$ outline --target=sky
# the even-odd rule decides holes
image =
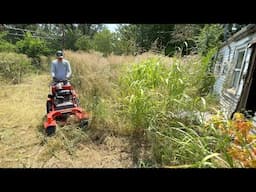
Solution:
[[[111,32],[115,32],[115,31],[117,28],[117,24],[105,24]]]

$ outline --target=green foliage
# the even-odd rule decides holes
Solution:
[[[16,48],[15,45],[12,44],[6,41],[1,41],[0,39],[0,52],[14,52]]]
[[[201,83],[201,87],[199,89],[199,93],[201,96],[205,96],[209,94],[212,91],[214,83],[215,83],[215,77],[212,73],[208,72],[206,72],[206,73],[203,77],[200,83]]]
[[[9,82],[16,83],[20,83],[24,74],[26,74],[29,70],[31,66],[31,59],[29,59],[26,55],[14,53],[1,52],[3,53],[0,53],[0,77],[1,77]]]
[[[216,46],[223,37],[223,25],[201,24],[135,24],[119,24],[118,32],[112,33],[105,28],[103,24],[32,24],[28,25],[24,24],[15,24],[7,26],[28,30],[32,30],[34,34],[47,38],[41,42],[41,47],[39,48],[39,42],[32,42],[32,40],[28,38],[28,33],[25,38],[22,37],[24,32],[21,30],[15,31],[19,36],[7,34],[5,43],[0,44],[0,50],[10,51],[14,49],[13,45],[6,43],[9,42],[13,43],[20,42],[16,44],[20,53],[28,54],[31,57],[37,57],[36,52],[31,50],[35,49],[39,55],[46,55],[51,53],[58,49],[61,49],[64,43],[64,49],[79,50],[88,50],[93,49],[101,52],[107,55],[112,52],[117,55],[126,54],[135,54],[147,51],[154,51],[158,53],[164,53],[165,55],[172,56],[177,52],[181,53],[181,55],[187,55],[192,52],[194,53],[198,51],[204,55],[207,55],[208,50]],[[6,29],[6,31],[13,32],[13,29]],[[31,42],[26,44],[24,41],[31,41]],[[30,48],[27,44],[33,44]]]
[[[93,45],[95,50],[103,53],[105,57],[107,55],[108,55],[112,52],[113,48],[112,42],[113,36],[113,34],[107,29],[103,29],[103,30],[95,34],[93,38]]]
[[[82,34],[82,35],[86,35],[91,37],[91,39],[94,35],[94,34],[103,29],[103,24],[90,24],[86,23],[88,24],[77,24],[78,26],[77,28],[79,29]]]
[[[200,31],[199,35],[195,37],[196,44],[199,51],[202,55],[206,55],[210,49],[214,48],[219,46],[221,42],[220,39],[224,32],[223,27],[219,24],[206,24]]]
[[[158,100],[159,99],[155,100],[158,94],[155,90],[160,86],[162,82],[164,77],[165,71],[162,64],[160,63],[158,58],[152,58],[140,63],[133,65],[132,69],[128,73],[128,74],[121,79],[121,94],[125,99],[123,100],[126,110],[127,108],[126,114],[130,120],[136,132],[137,132],[136,128],[140,132],[147,128],[150,122],[149,119],[153,118],[154,115],[157,110],[160,110]],[[160,100],[162,95],[159,93]]]
[[[147,51],[151,49],[153,43],[156,43],[155,47],[161,51],[161,49],[164,49],[168,47],[172,46],[171,40],[172,40],[171,32],[173,31],[174,27],[174,25],[172,24],[138,24],[140,25],[136,25],[136,44],[141,50],[141,52]]]
[[[125,54],[125,55],[134,54],[136,51],[136,29],[135,25],[119,25],[118,32],[114,34],[113,41],[113,52],[118,55]]]
[[[15,45],[14,45],[10,43],[6,40],[3,38],[8,34],[4,32],[1,32],[0,35],[0,52],[11,52],[15,51],[16,48]]]
[[[187,55],[191,53],[192,52],[196,52],[195,46],[196,48],[194,36],[198,35],[198,34],[203,26],[202,24],[176,24],[172,33],[171,32],[172,38],[172,39],[170,42],[172,47],[176,48],[176,49],[180,50],[181,54],[183,55]]]
[[[62,24],[64,25],[60,25],[59,28],[61,32],[62,35],[64,31],[64,46],[65,49],[78,50],[78,49],[85,50],[90,50],[86,48],[92,48],[91,47],[92,45],[86,39],[86,37],[90,37],[92,39],[94,35],[98,33],[102,28],[103,25],[101,24]],[[63,42],[60,42],[61,45]],[[60,39],[62,40],[62,36]],[[88,44],[90,44],[89,47],[88,46]],[[85,46],[84,44],[85,42]]]
[[[86,53],[73,53],[68,55],[75,67],[77,82],[79,89],[79,95],[83,95],[80,100],[83,107],[89,110],[92,118],[91,124],[91,128],[107,130],[117,134],[128,135],[131,139],[131,148],[134,161],[139,167],[160,167],[164,166],[191,167],[230,167],[226,162],[225,151],[229,141],[227,137],[220,134],[212,125],[205,122],[206,116],[208,119],[210,108],[209,104],[215,102],[214,97],[208,95],[201,97],[198,93],[203,77],[209,66],[208,61],[211,59],[210,52],[208,57],[204,58],[193,56],[178,58],[172,58],[157,56],[152,56],[146,59],[140,56],[133,59],[137,62],[126,64],[120,61],[120,56],[112,56],[104,58]],[[110,64],[106,61],[111,58]],[[114,66],[113,63],[119,63]]]
[[[180,60],[174,58],[170,66],[166,64],[159,58],[152,58],[128,67],[130,68],[120,80],[120,100],[122,108],[119,112],[119,116],[126,117],[126,121],[131,123],[135,135],[146,138],[151,147],[153,157],[152,161],[157,165],[169,165],[192,164],[191,167],[217,167],[216,163],[211,160],[216,159],[221,154],[216,154],[218,149],[217,145],[223,140],[217,133],[213,135],[204,130],[204,114],[208,109],[208,104],[206,98],[190,94],[191,82],[194,78],[198,80],[202,77],[199,69],[190,71],[194,66],[198,68],[198,63],[189,62],[185,64],[181,64]]]
[[[16,43],[17,48],[19,53],[22,53],[27,55],[32,58],[39,58],[40,55],[45,55],[49,54],[49,50],[47,46],[45,41],[38,38],[33,37],[31,34],[32,33],[26,33],[24,40],[21,40]]]
[[[201,75],[200,79],[198,80],[200,85],[199,88],[199,95],[204,96],[208,95],[212,90],[215,82],[215,77],[213,73],[210,68],[211,68],[212,62],[214,60],[212,60],[218,49],[214,48],[210,50],[209,51],[206,56],[202,58],[202,65],[199,72]]]
[[[77,48],[75,44],[76,44],[77,39],[81,36],[80,31],[79,31],[76,29],[70,30],[72,29],[68,29],[65,34],[64,48],[66,49],[77,50]]]
[[[93,45],[92,39],[88,36],[84,35],[79,38],[77,40],[75,44],[76,48],[80,50],[88,51],[92,49]]]
[[[153,151],[155,155],[157,162],[167,165],[171,165],[171,168],[179,167],[184,168],[188,167],[195,168],[205,168],[226,167],[230,166],[222,155],[220,149],[224,151],[226,150],[229,143],[230,142],[224,137],[213,127],[211,127],[210,135],[206,126],[202,124],[200,126],[192,125],[185,125],[181,122],[177,122],[173,125],[169,124],[167,127],[163,127],[160,129],[154,129],[151,133],[151,139],[154,139],[155,143],[153,146]],[[207,129],[207,131],[205,131],[201,128]]]
[[[130,52],[136,52],[141,53],[150,50],[159,53],[163,53],[166,55],[172,56],[178,51],[183,55],[187,55],[191,52],[196,52],[196,43],[194,37],[196,35],[200,32],[200,29],[205,25],[199,24],[175,24],[177,25],[169,24],[139,24],[135,25],[121,25],[118,30],[117,36],[117,41],[113,42],[117,49],[115,49],[115,53],[120,54],[120,52],[126,53],[130,51],[126,50],[131,50]]]

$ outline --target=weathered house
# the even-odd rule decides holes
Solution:
[[[256,92],[256,28],[256,24],[251,24],[246,26],[232,36],[223,44],[218,53],[217,58],[214,69],[216,80],[214,87],[214,91],[220,98],[220,104],[222,105],[223,109],[227,111],[230,116],[236,111],[249,111],[256,112]]]

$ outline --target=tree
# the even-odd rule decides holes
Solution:
[[[18,52],[21,53],[25,54],[29,57],[33,58],[33,64],[36,65],[40,66],[40,55],[47,55],[49,54],[49,50],[44,40],[39,39],[32,36],[31,33],[26,33],[24,40],[21,40],[16,43],[17,49]]]
[[[76,44],[78,39],[82,36],[88,36],[91,38],[100,30],[102,29],[103,25],[101,24],[61,24],[59,27],[61,36],[62,37],[60,38],[65,41],[61,43],[64,43],[64,49],[68,49],[77,50],[78,48]],[[63,38],[62,36],[64,32],[64,39],[62,39]]]
[[[147,51],[151,49],[153,43],[156,45],[154,46],[160,50],[160,51],[164,50],[166,55],[167,54],[173,54],[174,52],[174,47],[171,41],[172,40],[171,33],[172,33],[174,29],[174,25],[172,24],[139,24],[138,26],[137,24],[136,34],[137,38],[136,39],[136,43],[137,47],[142,51],[139,52],[142,52]]]
[[[186,55],[190,54],[191,51],[196,51],[196,43],[194,37],[195,36],[200,32],[200,29],[205,25],[195,24],[176,24],[174,27],[174,29],[171,35],[172,35],[172,39],[171,41],[175,48],[179,48],[181,51],[182,55]]]
[[[103,30],[95,34],[93,38],[93,46],[96,51],[99,51],[103,53],[105,57],[107,55],[108,55],[112,52],[113,48],[113,35],[108,29],[104,28]]]
[[[75,47],[80,50],[88,51],[93,48],[93,43],[92,39],[88,36],[86,35],[84,35],[82,36],[76,40]]]
[[[119,55],[124,54],[128,55],[129,54],[134,54],[136,51],[136,26],[134,25],[124,25],[120,24],[118,27],[117,32],[113,34],[113,49],[114,53]]]
[[[222,39],[224,30],[222,25],[218,24],[206,24],[200,31],[199,35],[195,37],[195,41],[197,45],[198,50],[201,54],[205,56],[208,52],[211,49],[219,46],[221,42],[221,37]]]
[[[65,34],[64,42],[64,47],[62,48],[67,49],[77,50],[77,49],[75,45],[77,39],[82,35],[77,26],[73,24],[66,24],[62,27],[64,27],[64,36]]]
[[[8,34],[5,32],[1,32],[0,35],[0,52],[14,52],[16,48],[16,46],[10,43],[6,40],[3,38]]]
[[[82,35],[86,35],[91,37],[91,39],[94,35],[96,33],[103,29],[103,24],[78,24],[78,29],[81,31]]]

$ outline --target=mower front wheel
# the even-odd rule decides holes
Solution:
[[[56,126],[50,126],[48,127],[47,127],[45,131],[46,131],[46,135],[49,136],[53,136],[51,135],[55,134],[56,130]]]
[[[88,119],[83,119],[85,120],[81,120],[80,124],[80,128],[83,130],[86,130],[84,129],[88,128],[89,123]]]

